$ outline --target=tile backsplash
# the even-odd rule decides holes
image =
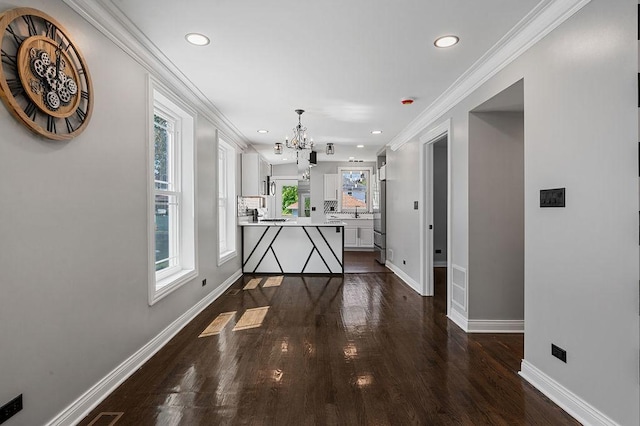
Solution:
[[[238,200],[237,213],[238,217],[248,216],[249,215],[247,211],[249,209],[255,209],[259,208],[264,207],[264,198],[256,196],[257,197],[248,197],[238,196]]]
[[[337,212],[338,208],[338,201],[324,201],[324,211],[325,215],[327,213]]]

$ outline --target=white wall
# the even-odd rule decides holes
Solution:
[[[449,139],[452,155],[452,263],[468,268],[469,177],[468,112],[524,77],[525,127],[525,360],[576,395],[620,424],[635,425],[640,423],[638,372],[639,329],[638,318],[638,221],[637,2],[629,0],[594,0],[445,114],[433,127],[451,117],[452,130]],[[417,282],[419,278],[417,231],[420,217],[408,204],[418,197],[418,143],[417,139],[388,154],[390,211],[387,244],[397,252],[393,263]],[[539,209],[539,189],[567,187],[567,207],[563,209]],[[550,355],[551,342],[567,350],[569,363],[565,364]],[[400,256],[406,256],[408,265],[401,265]]]
[[[492,112],[488,113],[469,113],[469,263],[468,268],[469,284],[469,319],[510,320],[524,320],[524,117],[523,113]]]
[[[147,72],[60,1],[32,0],[29,5],[52,15],[66,27],[85,55],[94,83],[95,106],[90,124],[83,134],[68,142],[54,142],[38,138],[15,120],[2,104],[0,112],[0,197],[3,201],[0,211],[0,338],[0,403],[5,403],[20,393],[24,394],[24,409],[5,424],[10,425],[39,425],[47,422],[240,268],[239,257],[217,268],[216,163],[216,128],[202,117],[197,120],[197,191],[199,276],[151,307],[147,304],[147,136],[146,132]],[[16,6],[14,2],[0,0],[0,12]],[[200,285],[205,277],[208,283],[205,288]]]

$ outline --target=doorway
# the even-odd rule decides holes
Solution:
[[[442,123],[420,138],[420,198],[419,205],[422,206],[420,216],[421,287],[423,296],[432,296],[437,295],[446,305],[446,314],[450,315],[451,297],[451,260],[451,146],[449,140],[451,120],[447,120]]]
[[[467,332],[524,332],[524,304],[525,222],[524,207],[525,201],[524,142],[524,81],[520,80],[470,111],[468,118],[469,133],[468,168],[468,270],[473,271],[468,280]]]
[[[431,256],[433,256],[432,265],[433,294],[439,303],[446,306],[447,292],[447,276],[449,272],[447,269],[447,241],[448,207],[447,198],[448,178],[448,140],[446,135],[432,144],[433,159],[432,163],[431,174],[432,190],[431,194],[432,220],[433,227],[432,232],[432,245]]]

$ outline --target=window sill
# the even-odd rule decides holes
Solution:
[[[181,270],[156,282],[155,283],[155,291],[149,295],[149,305],[151,306],[189,281],[197,277],[198,273],[196,269],[190,269],[186,270]]]
[[[237,256],[237,251],[233,250],[235,251],[231,251],[225,252],[220,254],[217,265],[220,266]]]

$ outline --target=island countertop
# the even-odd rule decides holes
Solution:
[[[240,222],[242,233],[242,267],[244,273],[261,274],[344,274],[344,236],[345,224],[341,221],[321,222],[315,223],[308,220],[299,221],[271,222]]]
[[[323,227],[340,226],[344,226],[347,224],[341,220],[337,220],[335,221],[316,222],[312,222],[284,221],[274,222],[270,221],[248,222],[239,222],[238,225],[241,226],[276,226],[299,227]]]

